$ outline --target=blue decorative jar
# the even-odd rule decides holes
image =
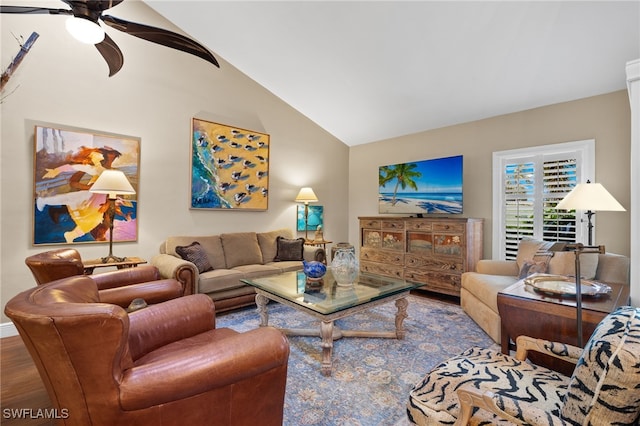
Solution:
[[[318,281],[322,279],[326,272],[326,266],[324,263],[317,261],[312,261],[306,262],[308,261],[303,260],[303,271],[306,276],[308,281]]]

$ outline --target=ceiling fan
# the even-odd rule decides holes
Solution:
[[[122,68],[124,60],[122,52],[112,39],[107,35],[99,24],[99,20],[111,27],[142,39],[192,54],[205,60],[220,68],[219,64],[214,56],[203,46],[195,41],[177,33],[168,30],[128,21],[112,16],[103,14],[103,12],[121,3],[124,0],[61,0],[72,9],[57,9],[37,7],[17,6],[0,6],[0,13],[67,15],[71,17],[67,27],[70,32],[69,24],[81,24],[97,32],[98,38],[93,41],[84,41],[94,44],[107,63],[109,70],[109,76],[113,76]]]

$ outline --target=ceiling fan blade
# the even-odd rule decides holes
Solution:
[[[102,15],[101,18],[105,23],[111,27],[142,39],[185,52],[199,57],[211,63],[219,68],[220,66],[217,60],[205,47],[193,40],[177,33],[155,27],[128,21],[108,15]]]
[[[102,42],[95,45],[97,49],[106,61],[109,68],[109,77],[113,76],[121,69],[123,65],[124,59],[122,52],[112,39],[105,33],[105,37]]]
[[[66,9],[56,9],[36,7],[16,6],[0,6],[0,13],[23,14],[48,14],[55,15],[59,14],[64,15],[71,15],[74,13],[70,10]]]

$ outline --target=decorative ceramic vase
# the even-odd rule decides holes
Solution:
[[[332,273],[338,285],[351,285],[356,281],[359,271],[359,264],[355,254],[355,249],[352,247],[348,248],[341,248],[337,250],[331,264]]]
[[[324,275],[325,275],[326,271],[326,265],[321,262],[316,261],[312,261],[306,262],[308,261],[303,260],[303,271],[307,278],[307,282],[317,281],[321,280]]]

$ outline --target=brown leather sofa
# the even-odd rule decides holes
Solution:
[[[89,277],[96,283],[100,296],[100,301],[126,307],[136,298],[143,298],[147,304],[157,303],[183,296],[184,288],[181,283],[174,279],[162,279],[157,268],[149,265],[92,275]],[[39,253],[26,258],[25,262],[39,285],[63,278],[84,274],[84,267],[80,255],[76,249],[64,248]]]
[[[19,294],[6,304],[5,313],[13,321],[34,361],[60,419],[58,424],[71,425],[254,425],[282,425],[289,347],[286,337],[279,331],[270,327],[263,327],[243,333],[215,326],[215,308],[212,300],[206,295],[190,295],[147,307],[129,314],[119,306],[101,303],[96,282],[87,276],[74,276],[39,286]]]

